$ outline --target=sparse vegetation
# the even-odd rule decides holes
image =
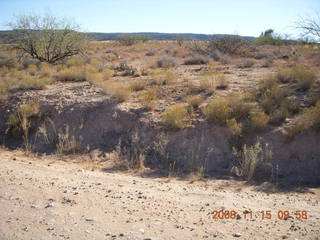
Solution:
[[[251,112],[250,118],[251,122],[251,126],[252,130],[257,131],[259,131],[265,129],[265,128],[268,123],[269,119],[268,115],[263,112],[253,112],[252,114]]]
[[[187,65],[197,65],[206,64],[211,60],[207,57],[201,56],[194,56],[184,61],[184,64]]]
[[[295,65],[294,67],[290,68],[283,68],[279,69],[277,76],[279,80],[283,83],[293,83],[295,84],[297,89],[304,91],[310,89],[312,86],[316,79],[316,73],[312,70],[303,65]]]
[[[56,150],[58,154],[74,154],[80,151],[80,147],[78,142],[76,138],[70,131],[69,126],[67,126],[67,127],[58,133],[57,139]]]
[[[157,66],[160,68],[168,68],[175,67],[177,65],[175,59],[171,57],[164,57],[160,59],[157,62]]]
[[[183,129],[186,125],[187,109],[185,104],[179,103],[171,106],[163,113],[162,120],[163,125],[168,129],[175,130]]]
[[[192,95],[194,96],[188,96],[186,99],[187,103],[193,108],[198,108],[204,101],[204,100],[201,96],[197,95]]]
[[[208,105],[203,108],[203,112],[205,115],[208,121],[212,122],[213,123],[221,125],[225,124],[230,115],[230,113],[227,100],[225,98],[219,97],[215,97],[217,98],[213,98],[208,104]]]
[[[239,165],[236,167],[238,174],[242,177],[247,181],[251,181],[255,177],[255,173],[257,169],[259,166],[263,166],[271,157],[272,156],[272,152],[266,147],[268,146],[264,146],[259,142],[261,141],[257,141],[254,146],[248,146],[245,144],[242,149],[238,151],[234,148],[234,153],[236,157],[237,157],[239,161]],[[271,171],[269,174],[271,178]]]

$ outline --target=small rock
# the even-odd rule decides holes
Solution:
[[[97,221],[93,218],[85,218],[86,221],[90,222],[94,222]]]
[[[144,233],[145,233],[145,230],[141,228],[142,229],[138,229],[139,232]]]
[[[234,232],[233,237],[241,237],[241,234],[239,233],[235,233]]]
[[[53,207],[53,203],[49,203],[44,207],[46,208]]]

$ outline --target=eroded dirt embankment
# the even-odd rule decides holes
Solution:
[[[146,156],[146,166],[182,171],[204,167],[206,173],[214,177],[227,177],[234,176],[233,166],[238,163],[232,152],[233,140],[228,129],[209,124],[205,121],[198,121],[192,126],[180,131],[163,131],[159,125],[159,118],[161,111],[148,112],[136,103],[128,103],[116,104],[109,96],[102,93],[100,89],[85,82],[80,83],[61,83],[50,86],[45,90],[18,92],[13,95],[6,104],[1,106],[0,129],[3,145],[13,148],[20,147],[22,143],[22,134],[6,134],[7,122],[10,114],[15,111],[20,104],[33,100],[40,101],[41,116],[33,121],[29,132],[30,142],[33,150],[37,152],[55,153],[60,134],[75,138],[80,150],[88,152],[98,149],[103,152],[113,152],[119,145],[131,159],[142,153]],[[273,129],[260,135],[272,151],[272,157],[269,163],[264,164],[265,168],[257,171],[262,180],[274,181],[278,183],[283,182],[298,184],[299,186],[316,184],[320,184],[320,149],[319,144],[320,134],[311,133],[299,136],[292,141],[288,141]],[[244,137],[243,141],[253,145],[257,139],[257,134]]]

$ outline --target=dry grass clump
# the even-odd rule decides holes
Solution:
[[[231,118],[235,118],[237,120],[244,120],[248,118],[253,108],[253,105],[249,102],[246,99],[247,96],[243,93],[235,93],[228,95],[227,100],[227,101]]]
[[[66,63],[65,63],[68,68],[76,66],[75,67],[85,66],[84,65],[86,64],[86,60],[84,58],[76,57],[70,57],[72,58],[68,58],[66,61]]]
[[[67,126],[64,131],[59,132],[57,137],[58,137],[56,146],[56,150],[57,154],[75,154],[75,153],[80,151],[80,147],[78,141],[77,141],[75,136],[69,131],[69,126]]]
[[[119,103],[127,101],[129,99],[131,92],[130,88],[127,86],[123,86],[125,85],[120,83],[114,82],[110,82],[112,83],[107,83],[102,85],[103,90],[104,90],[109,94],[111,94],[114,99]]]
[[[185,78],[184,81],[184,82],[186,86],[186,95],[194,94],[199,93],[201,89],[199,87],[197,84],[195,84],[194,80],[189,78]]]
[[[238,122],[236,122],[238,121],[234,118],[230,119],[227,119],[226,122],[228,128],[234,136],[240,136],[242,132],[242,124]]]
[[[203,97],[202,97],[198,95],[194,95],[190,96],[187,96],[186,98],[186,102],[193,108],[198,108],[204,101]]]
[[[141,102],[144,107],[148,109],[152,109],[156,100],[159,99],[160,95],[160,90],[159,86],[153,86],[149,87],[144,91],[141,93],[140,98]]]
[[[308,131],[319,131],[320,129],[320,101],[318,101],[315,106],[312,107],[306,110],[305,112],[298,116],[292,124],[286,128],[287,136],[292,137],[293,137],[300,133]]]
[[[214,71],[204,71],[200,76],[200,88],[207,91],[211,93],[214,93],[215,89],[225,89],[228,87],[229,81],[226,76],[222,73],[221,73]]]
[[[304,91],[305,91],[311,88],[317,77],[316,72],[305,66],[300,64],[298,64],[291,68],[280,68],[277,74],[277,78],[283,83],[293,83],[295,84],[297,89]]]
[[[237,121],[241,121],[246,120],[249,116],[253,108],[252,104],[246,101],[244,94],[238,93],[240,94],[232,94],[226,97],[216,97],[211,100],[208,105],[203,108],[203,112],[205,115],[208,121],[221,125],[225,125],[227,122],[227,120],[234,119]],[[228,123],[235,125],[233,121]]]
[[[18,64],[17,59],[9,57],[4,55],[0,55],[0,69],[6,68],[9,69],[16,68]]]
[[[186,125],[186,118],[188,114],[187,108],[185,104],[181,103],[179,103],[169,107],[163,114],[162,117],[162,123],[167,129],[176,130],[183,129]]]
[[[216,77],[216,88],[219,89],[227,89],[229,84],[229,79],[223,74],[217,74]]]
[[[151,77],[150,84],[161,85],[166,85],[173,84],[175,81],[176,83],[176,77],[174,72],[168,71],[155,70],[150,73]]]
[[[157,67],[162,68],[168,68],[175,67],[177,64],[174,58],[170,57],[164,57],[160,59],[157,62]]]
[[[66,69],[58,73],[58,74],[56,77],[57,80],[63,82],[75,82],[86,81],[87,79],[86,73],[85,71],[78,68],[73,67],[73,68]]]
[[[223,125],[225,124],[227,119],[229,118],[230,110],[228,105],[228,101],[224,98],[220,97],[216,97],[212,99],[211,100],[208,104],[208,105],[203,108],[203,113],[205,114],[206,118],[208,121],[216,124]]]
[[[256,63],[252,60],[250,59],[242,59],[237,65],[238,68],[243,68],[241,69],[245,68],[249,68],[254,67],[252,66]]]
[[[258,167],[265,166],[266,168],[268,160],[272,157],[272,152],[266,148],[268,147],[266,145],[265,147],[259,142],[261,141],[257,141],[255,145],[251,146],[244,145],[243,147],[240,151],[236,151],[236,149],[233,149],[235,156],[238,158],[239,162],[239,166],[236,167],[237,173],[239,176],[243,177],[246,181],[250,181],[251,180],[255,177],[256,171]],[[268,169],[264,169],[265,172]],[[271,173],[270,176],[271,178]]]
[[[250,121],[252,130],[256,131],[260,131],[264,129],[267,125],[269,121],[269,116],[263,112],[254,112],[250,114]]]
[[[210,59],[210,58],[204,56],[198,55],[199,56],[194,56],[184,61],[184,64],[187,65],[198,65],[205,64],[209,63]]]
[[[29,90],[40,90],[45,88],[45,86],[53,83],[53,79],[52,79],[48,77],[39,78],[35,77],[27,76],[18,82],[17,83],[16,88],[20,89]]]
[[[263,79],[259,84],[258,91],[257,93],[261,101],[260,103],[265,112],[270,113],[276,109],[278,109],[281,104],[289,94],[289,89],[285,86],[281,86],[278,80],[274,76],[270,75]]]
[[[41,114],[39,101],[33,100],[29,102],[24,104],[21,104],[15,113],[10,114],[8,121],[6,123],[7,127],[6,132],[6,134],[10,132],[22,132],[23,136],[23,144],[26,150],[31,150],[31,146],[29,142],[29,130],[31,126],[32,119],[38,118]]]
[[[300,105],[298,101],[292,96],[292,92],[288,86],[283,84],[279,81],[277,76],[270,75],[263,79],[260,83],[256,93],[257,100],[264,112],[268,114],[271,122],[277,123],[282,121],[288,117],[293,115],[299,112]]]
[[[131,85],[129,86],[132,91],[140,91],[145,89],[146,85],[146,80],[142,79],[137,79],[139,80],[135,80],[129,84]]]

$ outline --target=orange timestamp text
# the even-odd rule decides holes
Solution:
[[[286,220],[290,218],[295,219],[299,219],[304,220],[308,219],[308,212],[305,210],[294,210],[296,211],[282,210],[275,211],[269,210],[263,210],[255,212],[254,213],[251,209],[249,210],[240,211],[232,210],[214,210],[211,212],[213,220],[226,219],[242,219],[240,218],[248,219],[259,218],[263,220],[268,219],[266,220],[277,219],[282,220]]]

